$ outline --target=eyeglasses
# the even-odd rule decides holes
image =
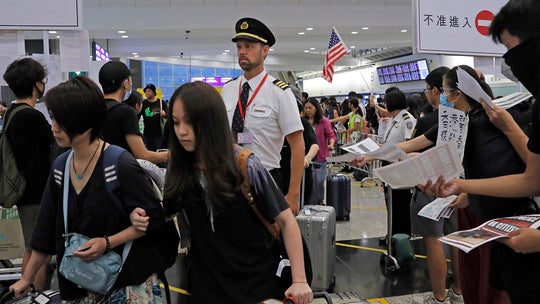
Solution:
[[[47,84],[48,80],[48,78],[46,77],[40,82],[43,83],[44,85]]]
[[[444,95],[448,96],[452,94],[457,91],[459,90],[455,89],[449,88],[444,88],[443,86],[442,90]]]
[[[428,92],[429,92],[434,88],[432,87],[424,89],[423,93],[424,91],[424,94],[428,94]]]

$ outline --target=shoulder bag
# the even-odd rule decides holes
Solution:
[[[73,153],[72,150],[68,156],[65,165],[63,187],[63,210],[65,233],[65,252],[60,265],[59,272],[67,279],[76,284],[80,287],[99,294],[107,294],[113,286],[131,249],[132,241],[128,242],[124,246],[122,257],[114,251],[107,252],[92,261],[85,261],[74,255],[71,251],[76,251],[79,247],[87,242],[89,238],[83,235],[76,233],[68,233],[68,217],[67,213],[68,209],[69,167]]]

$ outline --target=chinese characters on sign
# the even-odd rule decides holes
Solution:
[[[450,54],[480,56],[500,56],[506,52],[504,45],[497,45],[489,36],[489,27],[495,15],[508,0],[481,0],[477,1],[463,0],[448,1],[444,0],[415,0],[414,18],[416,29],[416,40],[418,53]]]
[[[440,105],[439,108],[439,126],[437,140],[437,146],[451,141],[455,142],[458,153],[460,159],[463,160],[463,157],[468,128],[468,116],[462,111]]]
[[[456,28],[465,27],[472,28],[472,27],[469,21],[469,17],[448,16],[442,15],[424,14],[423,22],[428,26],[434,26]]]

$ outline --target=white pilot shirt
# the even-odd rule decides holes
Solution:
[[[387,128],[383,137],[384,143],[396,144],[407,140],[411,138],[414,134],[415,127],[416,123],[416,119],[407,111],[403,109],[394,117],[387,123]]]
[[[244,124],[244,131],[252,133],[254,137],[253,144],[243,144],[243,146],[252,150],[259,158],[266,169],[270,170],[276,168],[280,168],[280,154],[286,134],[287,135],[303,129],[296,100],[290,88],[283,89],[272,82],[276,79],[269,75],[252,102],[247,109]],[[247,81],[243,75],[229,82],[223,87],[222,95],[226,108],[230,127],[232,124],[232,120],[239,97],[239,87]],[[262,73],[249,80],[250,90],[248,99],[248,103],[257,87],[267,73],[268,72],[264,71]]]

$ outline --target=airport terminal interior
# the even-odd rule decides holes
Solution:
[[[261,19],[274,33],[276,41],[265,61],[266,70],[274,77],[282,80],[315,98],[334,97],[339,102],[345,101],[350,90],[362,94],[361,101],[366,105],[370,96],[382,97],[387,88],[396,86],[407,95],[424,92],[426,74],[438,67],[465,64],[482,71],[495,96],[502,96],[526,90],[519,84],[505,77],[501,69],[502,57],[506,49],[488,37],[484,18],[494,18],[480,14],[486,10],[496,12],[507,1],[473,1],[481,3],[472,5],[469,0],[455,0],[451,8],[446,1],[436,0],[57,0],[52,4],[37,4],[34,0],[0,1],[0,74],[15,59],[27,56],[40,61],[48,70],[47,90],[80,74],[97,81],[100,68],[109,60],[124,62],[131,69],[133,88],[142,93],[147,84],[156,85],[158,98],[167,101],[179,85],[194,81],[204,81],[221,92],[225,83],[242,74],[236,53],[236,46],[231,40],[235,32],[235,22],[244,16]],[[329,292],[334,303],[411,303],[413,297],[423,297],[432,291],[427,268],[425,252],[421,236],[413,235],[410,242],[415,254],[414,260],[405,266],[399,264],[388,250],[388,215],[382,183],[378,180],[356,180],[351,172],[344,172],[343,162],[329,163],[329,170],[335,174],[345,174],[351,179],[351,211],[349,220],[337,220],[335,242],[335,281]],[[333,81],[324,80],[322,71],[333,28],[347,48],[347,54],[334,63]],[[178,264],[166,271],[174,304],[188,303],[185,291],[179,288]],[[0,100],[6,107],[14,98],[5,81],[0,78]],[[443,26],[441,19],[430,22],[430,17],[446,15],[459,16],[459,26]],[[4,263],[4,268],[19,267],[22,259],[16,258]],[[470,48],[456,45],[456,37],[470,42]],[[452,286],[454,275],[448,266],[447,289]],[[3,288],[13,282],[12,277],[0,282]],[[449,251],[445,246],[446,261],[450,266]],[[7,16],[1,11],[14,11],[13,16]],[[394,201],[393,204],[409,204],[409,201]],[[57,280],[53,277],[52,289],[57,288]],[[312,303],[325,303],[320,298]],[[0,135],[3,128],[0,114]]]

